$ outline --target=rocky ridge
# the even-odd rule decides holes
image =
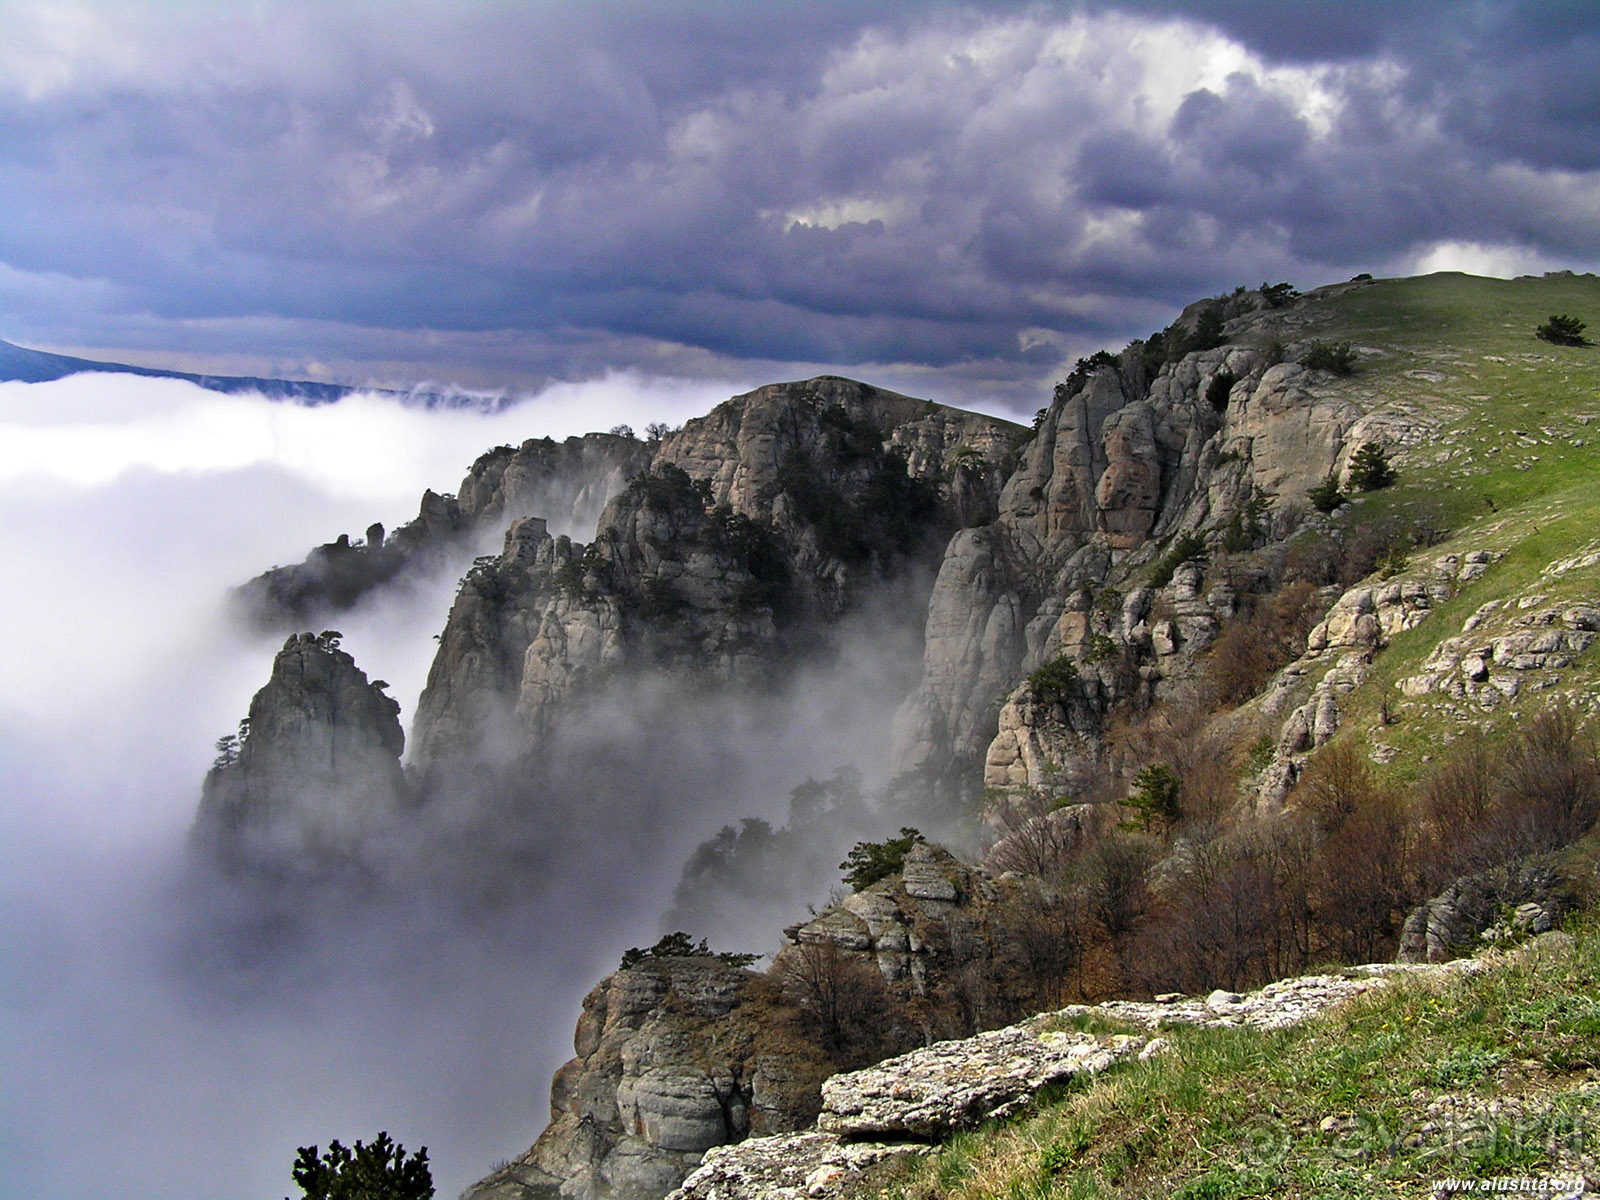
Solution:
[[[364,541],[344,536],[312,550],[302,563],[269,570],[235,590],[233,603],[258,625],[268,628],[307,623],[352,607],[375,588],[406,574],[443,572],[458,569],[487,541],[498,540],[511,523],[522,517],[539,515],[559,534],[589,536],[606,502],[651,459],[651,446],[630,436],[594,433],[557,442],[550,438],[530,439],[518,447],[502,445],[478,457],[454,494],[423,493],[416,517],[388,535],[380,523],[369,527]]]
[[[1176,699],[1200,680],[1215,640],[1246,599],[1229,571],[1175,559],[1189,536],[1214,555],[1241,517],[1265,522],[1256,544],[1333,527],[1304,504],[1312,486],[1347,472],[1353,448],[1376,437],[1406,466],[1428,449],[1429,405],[1409,396],[1380,397],[1252,346],[1228,345],[1169,362],[1152,381],[1126,354],[1059,392],[1020,455],[1007,428],[835,378],[758,390],[662,441],[648,474],[614,494],[589,546],[558,536],[537,517],[510,524],[501,554],[480,561],[464,583],[444,635],[415,739],[423,765],[480,762],[493,746],[524,756],[612,684],[667,674],[713,688],[754,688],[797,647],[825,646],[831,625],[870,587],[903,586],[908,608],[926,610],[922,683],[899,713],[897,762],[928,777],[982,782],[999,793],[1069,792],[1104,763],[1107,713]],[[1523,695],[1554,688],[1600,635],[1591,599],[1575,591],[1600,559],[1593,547],[1547,567],[1536,586],[1461,612],[1507,551],[1491,536],[1415,565],[1390,562],[1381,581],[1321,589],[1305,649],[1231,720],[1261,722],[1269,760],[1242,808],[1268,813],[1282,805],[1307,759],[1334,738],[1385,671],[1377,656],[1446,609],[1461,628],[1398,680],[1389,701],[1446,711],[1478,728]],[[619,1186],[655,1196],[701,1152],[688,1144],[739,1138],[756,1096],[748,1061],[704,1065],[707,1030],[694,1031],[678,1051],[628,1051],[645,1073],[589,1054],[563,1086],[600,1106],[563,1123],[510,1187],[557,1188],[585,1200]],[[917,847],[905,872],[790,930],[787,962],[818,948],[872,971],[916,1019],[919,1000],[951,985],[949,966],[966,955],[977,973],[993,966],[985,930],[1016,892],[1001,863],[977,872]],[[1408,956],[1438,959],[1525,900],[1519,885],[1455,883],[1407,922]],[[1098,837],[1117,806],[1070,804],[1042,817],[1070,840]],[[899,1151],[897,1142],[822,1142],[803,1134],[833,1167]],[[1229,337],[1288,328],[1277,312],[1231,324]],[[1542,893],[1518,920],[1535,930],[1555,910]],[[918,519],[861,526],[859,515],[904,507]],[[926,602],[911,580],[918,565],[942,564]],[[680,1005],[669,987],[640,1018],[640,1028]],[[1192,1009],[1208,1022],[1227,1006],[1164,1005],[1171,1020]],[[615,1109],[614,1137],[594,1139],[595,1113]],[[1369,756],[1379,763],[1395,751],[1376,733]],[[1049,687],[1020,679],[1052,666]],[[1340,519],[1359,527],[1360,505]]]
[[[868,588],[884,584],[912,589],[908,604],[920,605],[914,563],[935,560],[950,529],[991,509],[1003,475],[1000,460],[1015,435],[1007,423],[826,376],[799,384],[774,385],[732,400],[664,437],[649,469],[609,501],[588,546],[555,536],[533,517],[512,524],[499,558],[480,560],[457,596],[418,710],[413,758],[425,768],[448,758],[476,757],[492,731],[525,752],[537,746],[579,693],[591,694],[612,675],[684,668],[719,685],[755,685],[800,645],[812,656],[825,649],[830,626],[855,606]]]

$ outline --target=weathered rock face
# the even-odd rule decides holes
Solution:
[[[1254,792],[1257,805],[1268,810],[1282,803],[1295,783],[1306,757],[1332,739],[1343,720],[1342,700],[1366,680],[1373,657],[1399,635],[1418,626],[1462,586],[1480,576],[1488,557],[1473,553],[1465,558],[1447,554],[1417,569],[1418,576],[1373,585],[1361,584],[1342,592],[1327,609],[1325,617],[1308,634],[1305,653],[1279,671],[1258,701],[1260,714],[1280,721],[1273,760],[1261,773]],[[1413,684],[1408,680],[1399,683],[1403,693]]]
[[[779,953],[773,971],[782,975],[786,963],[809,946],[831,946],[877,971],[886,983],[896,986],[903,999],[926,994],[936,975],[960,965],[951,954],[963,941],[961,934],[982,924],[989,906],[999,899],[999,888],[938,846],[918,844],[909,849],[902,871],[851,895],[813,919],[786,931],[793,944]]]
[[[557,535],[590,537],[606,503],[651,460],[651,445],[630,437],[596,433],[557,442],[549,438],[527,440],[520,447],[500,446],[476,459],[454,496],[424,492],[417,517],[386,537],[382,525],[370,527],[366,541],[352,543],[347,536],[313,550],[302,564],[272,569],[236,590],[234,603],[257,624],[270,628],[348,609],[370,590],[404,572],[457,570],[486,539],[495,540],[515,519],[539,515]]]
[[[788,1032],[773,989],[762,977],[711,958],[650,958],[608,977],[586,997],[575,1037],[576,1056],[558,1071],[551,1089],[551,1123],[528,1152],[468,1190],[468,1200],[519,1200],[539,1192],[582,1200],[656,1200],[680,1182],[710,1147],[804,1127],[816,1113],[815,1095],[825,1068],[821,1060]]]
[[[1575,905],[1574,890],[1561,872],[1554,856],[1542,855],[1459,878],[1438,895],[1413,910],[1405,921],[1397,956],[1401,963],[1439,963],[1476,950],[1504,912],[1511,912],[1509,933],[1542,933],[1552,928],[1555,922]]]
[[[1002,463],[1017,430],[1003,422],[830,377],[798,384],[774,385],[734,399],[664,438],[650,472],[635,479],[606,505],[594,542],[581,547],[528,520],[513,524],[500,557],[479,562],[459,593],[419,707],[413,757],[426,767],[458,755],[477,756],[490,741],[525,752],[539,745],[571,702],[623,677],[672,667],[719,686],[757,683],[799,646],[812,656],[827,649],[828,631],[871,588],[886,583],[909,589],[908,604],[921,606],[915,564],[933,561],[965,509],[981,514],[995,505]]]
[[[824,1105],[817,1123],[818,1130],[852,1140],[938,1140],[987,1120],[1003,1119],[1026,1105],[1044,1087],[1074,1075],[1096,1073],[1143,1047],[1144,1039],[1131,1036],[1039,1031],[1025,1026],[1014,1026],[934,1045],[862,1070],[833,1077],[823,1085]]]
[[[341,860],[355,852],[375,830],[407,805],[407,787],[398,761],[405,742],[398,718],[399,705],[367,677],[334,640],[305,633],[290,637],[274,660],[271,678],[251,701],[247,736],[227,750],[206,779],[195,827],[195,838],[223,864],[265,870]]]
[[[996,522],[958,534],[947,551],[929,606],[923,683],[901,710],[896,727],[896,759],[901,768],[941,774],[983,764],[1005,700],[1021,676],[1061,653],[1087,658],[1086,636],[1096,632],[1141,659],[1145,682],[1155,687],[1181,673],[1217,631],[1220,607],[1199,594],[1196,579],[1188,595],[1170,595],[1168,613],[1141,626],[1144,614],[1092,631],[1075,596],[1105,589],[1154,555],[1158,541],[1178,532],[1219,527],[1256,496],[1298,501],[1349,453],[1348,435],[1362,415],[1354,405],[1321,387],[1314,373],[1292,363],[1271,364],[1255,349],[1227,346],[1191,354],[1164,367],[1144,394],[1138,372],[1102,366],[1073,394],[1058,394],[1002,494]],[[1007,741],[985,771],[1004,770],[1022,751],[1014,718]]]

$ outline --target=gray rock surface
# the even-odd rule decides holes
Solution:
[[[1102,1035],[1055,1031],[1040,1032],[1025,1026],[1013,1026],[957,1041],[942,1042],[859,1071],[834,1076],[823,1085],[823,1108],[816,1127],[847,1140],[938,1140],[991,1119],[1003,1119],[1027,1105],[1040,1089],[1074,1075],[1097,1073],[1143,1048],[1146,1039],[1129,1035]]]
[[[348,859],[387,821],[406,809],[410,798],[399,760],[404,744],[397,703],[366,676],[334,639],[305,633],[290,637],[276,656],[268,683],[255,694],[249,709],[248,730],[231,759],[227,752],[206,778],[193,832],[198,843],[219,863],[273,873]]]
[[[465,1200],[520,1200],[533,1192],[584,1200],[656,1200],[677,1185],[711,1147],[803,1126],[816,1113],[813,1097],[824,1069],[814,1053],[786,1032],[771,990],[759,976],[711,958],[650,958],[608,977],[586,997],[574,1040],[576,1055],[556,1073],[551,1090],[550,1124],[528,1151],[469,1189]]]

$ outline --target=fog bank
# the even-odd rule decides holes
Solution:
[[[292,1193],[289,1169],[297,1145],[390,1132],[409,1147],[429,1145],[440,1196],[449,1196],[533,1137],[551,1070],[565,1053],[578,998],[614,955],[574,930],[528,928],[525,913],[485,919],[464,937],[451,915],[427,908],[382,915],[390,935],[375,938],[361,913],[336,919],[288,957],[243,952],[225,978],[197,972],[182,933],[202,902],[183,868],[183,844],[216,737],[231,730],[266,677],[279,639],[246,638],[223,618],[224,590],[275,563],[297,561],[310,546],[379,519],[392,528],[412,516],[423,487],[452,491],[474,457],[494,444],[660,420],[675,424],[727,397],[726,386],[659,385],[626,376],[552,391],[493,415],[408,409],[367,396],[316,409],[211,394],[177,381],[91,374],[45,384],[0,384],[0,555],[12,586],[0,591],[0,613],[13,633],[0,683],[0,1134],[0,1197],[138,1199],[169,1195],[246,1200]],[[449,580],[382,601],[340,622],[346,645],[369,674],[389,679],[408,723],[455,583]],[[622,914],[653,937],[656,914]]]

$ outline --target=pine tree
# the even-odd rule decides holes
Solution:
[[[319,1157],[318,1146],[300,1147],[292,1172],[293,1181],[302,1189],[304,1200],[432,1200],[435,1193],[425,1147],[409,1158],[402,1146],[394,1143],[386,1132],[381,1132],[371,1144],[356,1142],[353,1149],[345,1148],[336,1138]]]
[[[1398,474],[1389,462],[1383,449],[1375,443],[1367,442],[1360,447],[1350,461],[1349,481],[1351,486],[1360,491],[1370,491],[1380,489],[1393,483]]]

